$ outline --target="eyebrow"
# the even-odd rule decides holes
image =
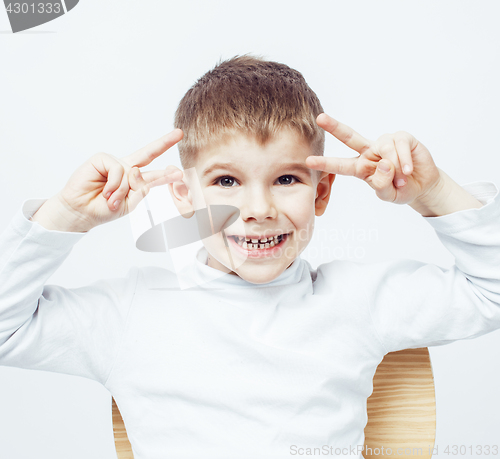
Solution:
[[[277,166],[274,170],[276,173],[280,171],[287,170],[297,170],[305,174],[310,175],[312,170],[304,164],[300,163],[285,163]],[[234,167],[234,163],[214,163],[204,170],[201,177],[204,177],[216,170],[223,169],[233,171],[238,171],[238,169]]]

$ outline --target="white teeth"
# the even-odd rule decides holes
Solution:
[[[277,235],[275,236],[264,237],[260,239],[256,238],[251,238],[245,237],[246,242],[259,243],[264,243],[269,242],[273,240],[277,240],[279,236]]]
[[[278,237],[280,236],[276,235],[277,236],[272,236],[259,239],[251,238],[240,236],[235,236],[236,242],[242,247],[249,250],[262,249],[273,247],[279,244]]]

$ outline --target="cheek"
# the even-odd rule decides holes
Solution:
[[[282,208],[286,210],[290,215],[294,215],[297,220],[305,223],[315,216],[315,209],[314,205],[315,201],[315,195],[312,190],[308,190],[301,193],[290,194],[279,198],[283,206]]]
[[[234,201],[234,193],[226,192],[225,194],[224,190],[221,190],[214,187],[208,187],[203,189],[203,197],[206,203],[215,204],[228,204],[231,200]]]
[[[216,193],[214,193],[210,188],[205,188],[200,192],[193,195],[195,205],[197,205],[199,209],[208,205],[221,204],[227,203],[223,199]]]
[[[295,205],[294,209],[289,211],[288,216],[289,220],[291,220],[296,229],[297,234],[298,238],[301,242],[309,241],[311,239],[313,231],[315,218],[314,209],[309,201],[301,205]]]

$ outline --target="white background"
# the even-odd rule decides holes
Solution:
[[[11,34],[6,12],[0,9],[0,184],[2,196],[0,230],[4,230],[25,199],[50,197],[63,187],[72,172],[92,154],[102,151],[122,157],[172,130],[175,107],[188,88],[220,59],[250,52],[285,63],[301,71],[322,102],[325,111],[372,140],[385,133],[406,129],[429,148],[437,165],[461,185],[484,179],[500,185],[499,111],[500,51],[499,4],[495,1],[271,1],[167,1],[84,0],[65,16],[26,32]],[[2,367],[0,371],[0,457],[11,459],[114,458],[109,392],[96,382],[77,377]],[[500,445],[500,333],[496,331],[478,338],[430,348],[435,380],[437,403],[437,443],[440,458],[446,445]],[[328,212],[317,221],[317,227],[344,231],[345,238],[334,242],[335,257],[370,262],[382,259],[411,258],[449,268],[455,260],[440,243],[433,229],[413,209],[380,201],[369,186],[356,178],[337,176]],[[101,278],[123,276],[132,265],[165,265],[164,255],[141,253],[135,249],[128,217],[90,231],[48,282],[74,288]],[[326,156],[357,156],[334,138],[328,138]],[[175,147],[153,163],[155,168],[179,163]],[[355,228],[378,235],[365,242],[353,240]],[[328,260],[309,258],[314,267]]]

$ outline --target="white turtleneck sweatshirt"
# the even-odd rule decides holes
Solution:
[[[455,256],[456,264],[450,269],[406,259],[367,263],[337,260],[313,268],[300,256],[277,278],[267,284],[254,285],[235,275],[214,276],[214,269],[206,265],[207,250],[201,249],[186,271],[203,288],[180,290],[175,273],[156,267],[132,268],[125,278],[101,280],[80,289],[44,284],[85,234],[51,231],[28,219],[45,200],[26,200],[0,238],[0,365],[65,373],[92,379],[104,385],[114,397],[123,416],[136,459],[200,459],[287,458],[304,456],[308,448],[320,448],[324,457],[362,457],[367,398],[371,395],[373,374],[386,353],[403,349],[447,344],[456,340],[473,338],[500,328],[500,198],[495,184],[488,182],[476,182],[462,186],[485,205],[481,208],[465,210],[438,217],[423,217],[435,230],[442,243]]]

